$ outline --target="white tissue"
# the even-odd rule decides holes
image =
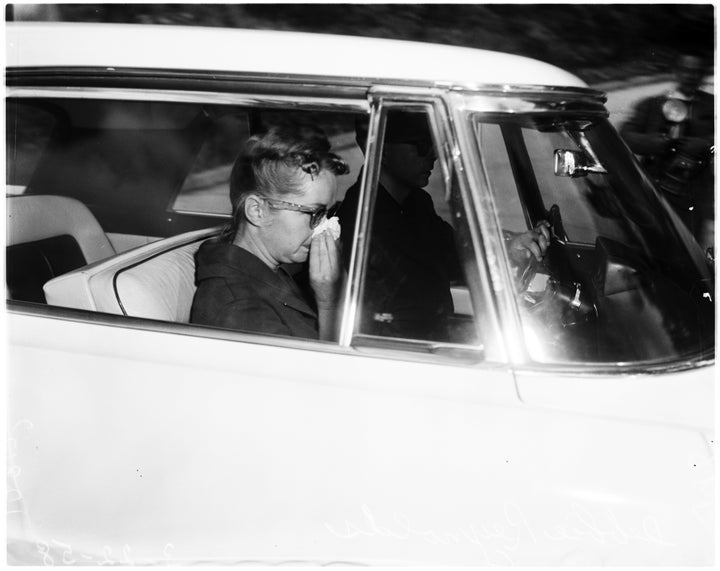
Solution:
[[[334,240],[337,240],[340,236],[341,231],[338,217],[334,216],[333,217],[324,219],[313,231],[312,238],[327,231],[329,232]]]

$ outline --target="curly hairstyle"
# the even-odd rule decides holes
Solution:
[[[325,169],[335,175],[345,174],[349,172],[348,164],[330,150],[331,146],[324,132],[319,127],[291,123],[272,127],[266,132],[249,137],[235,162],[230,177],[230,198],[232,206],[232,221],[222,230],[221,239],[228,241],[233,239],[244,218],[244,206],[246,198],[252,194],[268,197],[281,197],[301,194],[301,186],[305,178],[305,173],[315,176]]]

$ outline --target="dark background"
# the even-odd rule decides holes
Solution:
[[[49,20],[197,25],[306,31],[417,40],[489,49],[529,56],[557,65],[575,73],[590,84],[668,72],[679,53],[694,53],[703,57],[712,66],[714,58],[714,4],[701,4],[344,4],[91,4],[7,5],[7,18],[19,20]]]

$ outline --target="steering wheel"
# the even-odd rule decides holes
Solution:
[[[563,277],[565,273],[560,271],[557,263],[561,261],[554,256],[563,255],[562,249],[566,246],[567,238],[562,227],[558,207],[554,204],[548,215],[550,226],[550,243],[542,261],[537,261],[532,254],[518,270],[516,287],[518,299],[522,306],[547,326],[552,327],[552,323],[561,324],[563,329],[596,320],[597,310],[580,283],[567,276]],[[537,283],[542,289],[530,289],[537,274],[543,274],[548,277],[543,284]]]

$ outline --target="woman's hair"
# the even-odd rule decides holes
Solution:
[[[280,197],[300,194],[300,188],[306,173],[315,176],[325,169],[336,175],[349,173],[348,164],[330,150],[331,145],[323,131],[318,127],[291,123],[272,127],[264,133],[252,136],[246,142],[235,162],[230,177],[230,198],[232,206],[232,221],[222,230],[221,239],[229,241],[233,239],[244,217],[244,206],[246,198],[253,193],[267,197]]]

